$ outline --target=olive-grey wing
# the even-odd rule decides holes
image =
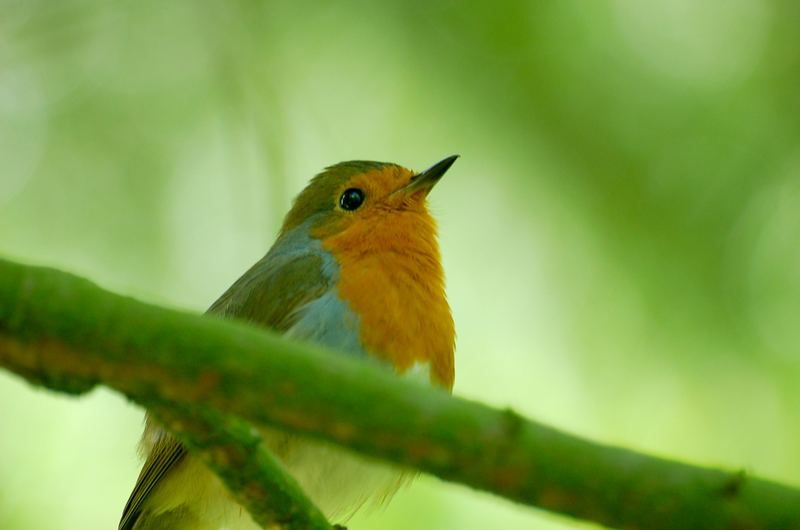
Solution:
[[[330,287],[330,280],[326,275],[323,268],[324,261],[322,257],[314,254],[272,257],[268,254],[253,266],[214,303],[207,312],[227,318],[240,319],[281,332],[291,328],[298,317],[298,310],[311,301],[325,293]],[[163,432],[152,447],[126,505],[119,526],[119,530],[134,530],[136,523],[145,511],[147,499],[166,475],[185,458],[187,452],[181,443],[169,433]]]

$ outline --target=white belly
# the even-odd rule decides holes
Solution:
[[[380,504],[386,501],[397,491],[400,486],[412,476],[414,472],[404,472],[393,466],[364,457],[350,451],[328,443],[308,440],[273,431],[263,432],[268,444],[309,497],[333,523],[344,523],[361,507],[371,504]]]
[[[263,435],[267,446],[276,454],[309,497],[332,523],[343,524],[360,508],[378,505],[388,500],[403,483],[415,475],[413,471],[404,472],[394,467],[368,459],[327,443],[308,440],[271,430],[264,430]],[[195,530],[262,530],[242,507],[233,500],[221,481],[194,456],[188,456],[181,466],[172,473],[159,494],[171,493],[169,503],[159,503],[163,509],[182,505],[192,513],[195,522],[190,526]]]

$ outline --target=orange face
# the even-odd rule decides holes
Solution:
[[[344,162],[330,167],[315,177],[298,196],[283,225],[282,234],[307,221],[312,221],[312,228],[321,238],[346,229],[351,225],[406,212],[426,213],[425,197],[457,157],[452,155],[421,173],[416,173],[395,164],[361,161]]]
[[[400,166],[388,165],[382,168],[355,174],[341,181],[328,196],[329,210],[313,224],[312,235],[320,240],[361,225],[365,228],[386,222],[398,222],[408,214],[419,216],[428,216],[426,202],[429,187],[421,187],[415,190],[412,186],[417,175],[409,170]]]

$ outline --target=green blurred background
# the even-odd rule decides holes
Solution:
[[[0,1],[0,256],[83,274],[107,288],[159,304],[202,311],[269,247],[293,195],[323,166],[352,157],[392,161],[420,169],[454,152],[463,155],[430,199],[440,227],[448,288],[459,332],[456,393],[524,413],[581,435],[691,462],[737,467],[800,486],[800,40],[800,4],[791,1],[723,0],[504,2],[409,1],[359,2]],[[135,452],[143,411],[107,390],[77,400],[32,388],[16,377],[0,372],[0,529],[113,529],[140,466]],[[425,476],[382,511],[353,520],[351,529],[567,529],[582,525]]]

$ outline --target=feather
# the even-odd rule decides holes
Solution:
[[[164,475],[174,467],[186,454],[185,448],[171,435],[164,433],[154,444],[137,480],[136,484],[124,509],[118,530],[129,530],[133,529],[142,513],[143,504]]]

